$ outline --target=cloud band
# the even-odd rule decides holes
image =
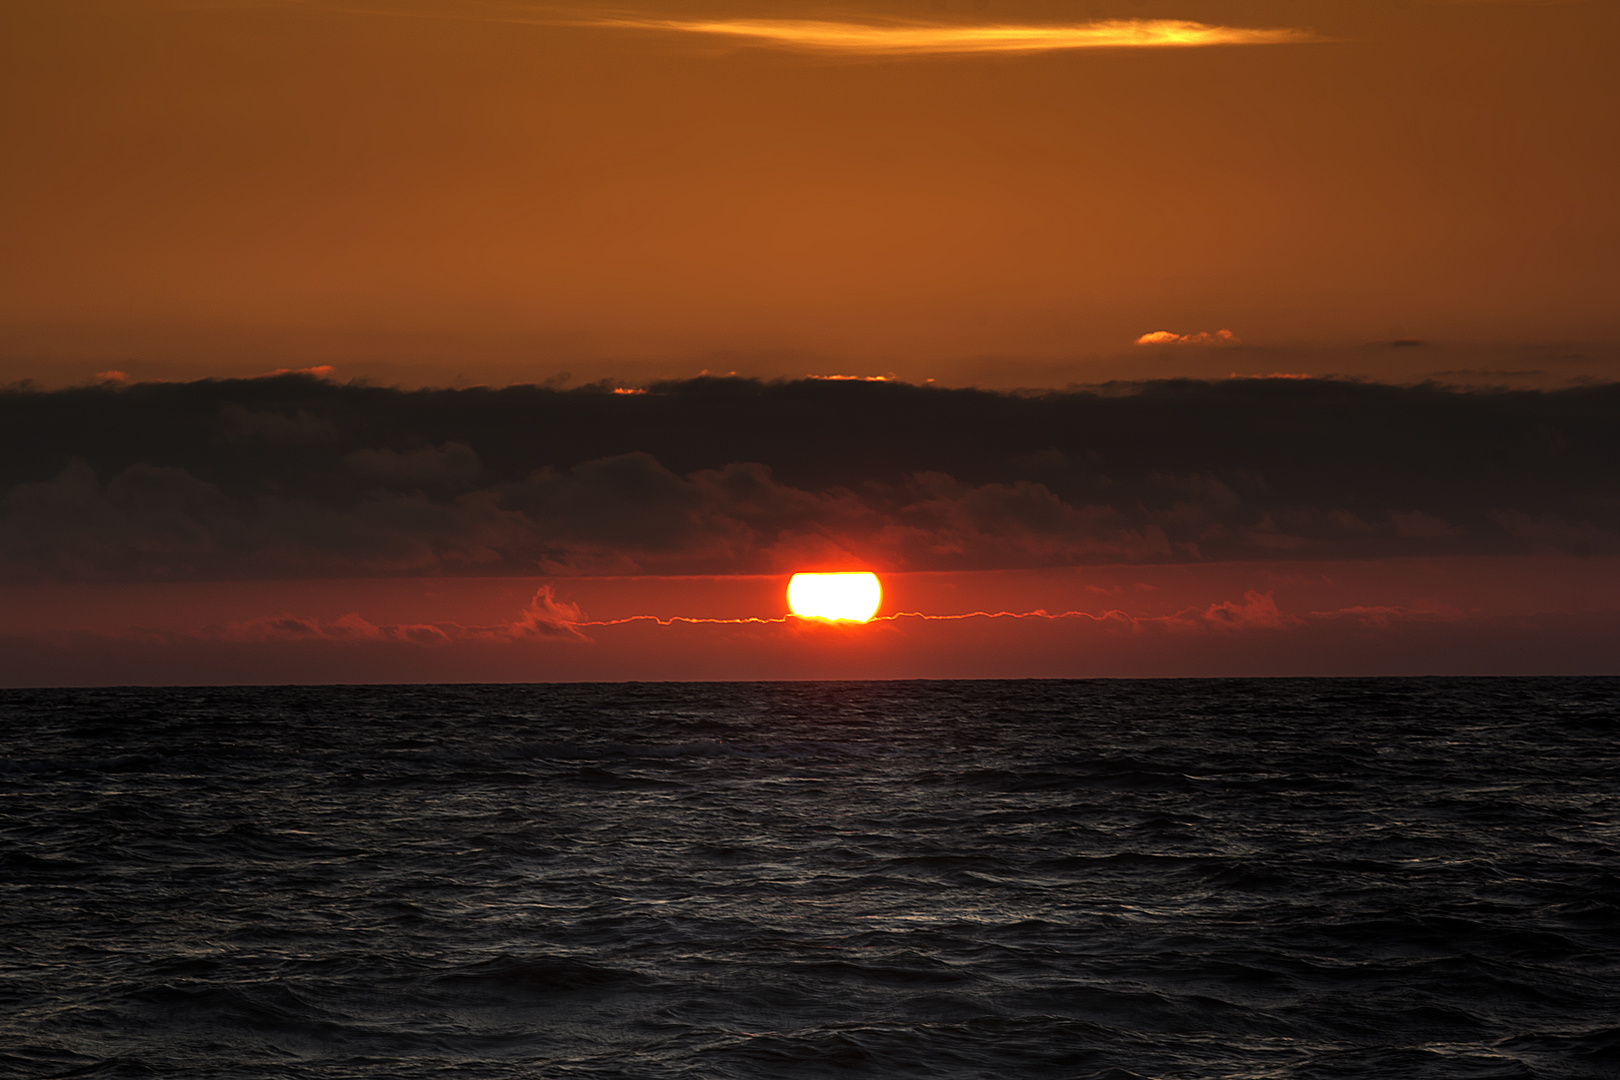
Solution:
[[[1148,48],[1283,44],[1316,40],[1307,32],[1291,28],[1259,29],[1214,26],[1190,21],[1154,19],[1112,20],[1066,25],[976,25],[916,23],[880,24],[835,21],[772,19],[699,20],[620,18],[589,22],[596,27],[697,34],[729,38],[752,45],[823,53],[887,56],[964,55],[1107,48]]]
[[[1620,384],[1545,393],[1464,393],[1307,379],[1241,379],[1027,395],[922,388],[894,382],[697,380],[620,396],[607,387],[404,392],[291,375],[257,380],[85,387],[54,392],[0,389],[0,590],[8,583],[452,575],[766,574],[846,561],[893,570],[981,570],[1098,564],[1447,555],[1620,555],[1620,442],[1614,434]]]

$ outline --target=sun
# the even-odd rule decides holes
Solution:
[[[795,573],[788,586],[787,597],[791,612],[800,618],[839,621],[867,622],[877,611],[883,597],[877,575],[867,572],[842,572],[838,573]]]

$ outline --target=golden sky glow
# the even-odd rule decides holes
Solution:
[[[709,371],[770,378],[836,373],[1003,388],[1285,370],[1405,379],[1608,377],[1620,348],[1620,156],[1600,134],[1620,127],[1620,4],[1239,0],[928,0],[737,0],[701,5],[689,0],[56,0],[0,5],[0,212],[0,379],[65,385],[116,369],[132,379],[213,377],[332,365],[339,377],[418,385],[608,379],[622,387]]]
[[[908,55],[1007,53],[1094,48],[1136,48],[1279,44],[1314,40],[1311,34],[1296,29],[1253,29],[1216,26],[1181,20],[1151,19],[1108,20],[1066,25],[980,25],[908,23],[882,24],[836,21],[765,19],[695,20],[624,18],[594,21],[593,26],[703,34],[739,38],[758,45],[824,52],[893,56]]]

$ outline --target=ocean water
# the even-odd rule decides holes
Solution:
[[[0,694],[0,1075],[21,1077],[1048,1078],[1620,1077],[1620,681],[1609,679],[1336,680],[696,684],[13,691]]]

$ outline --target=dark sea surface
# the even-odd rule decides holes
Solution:
[[[21,1077],[1206,1078],[1620,1077],[1620,679],[1487,679],[711,684],[11,691],[0,693],[0,1075]]]

